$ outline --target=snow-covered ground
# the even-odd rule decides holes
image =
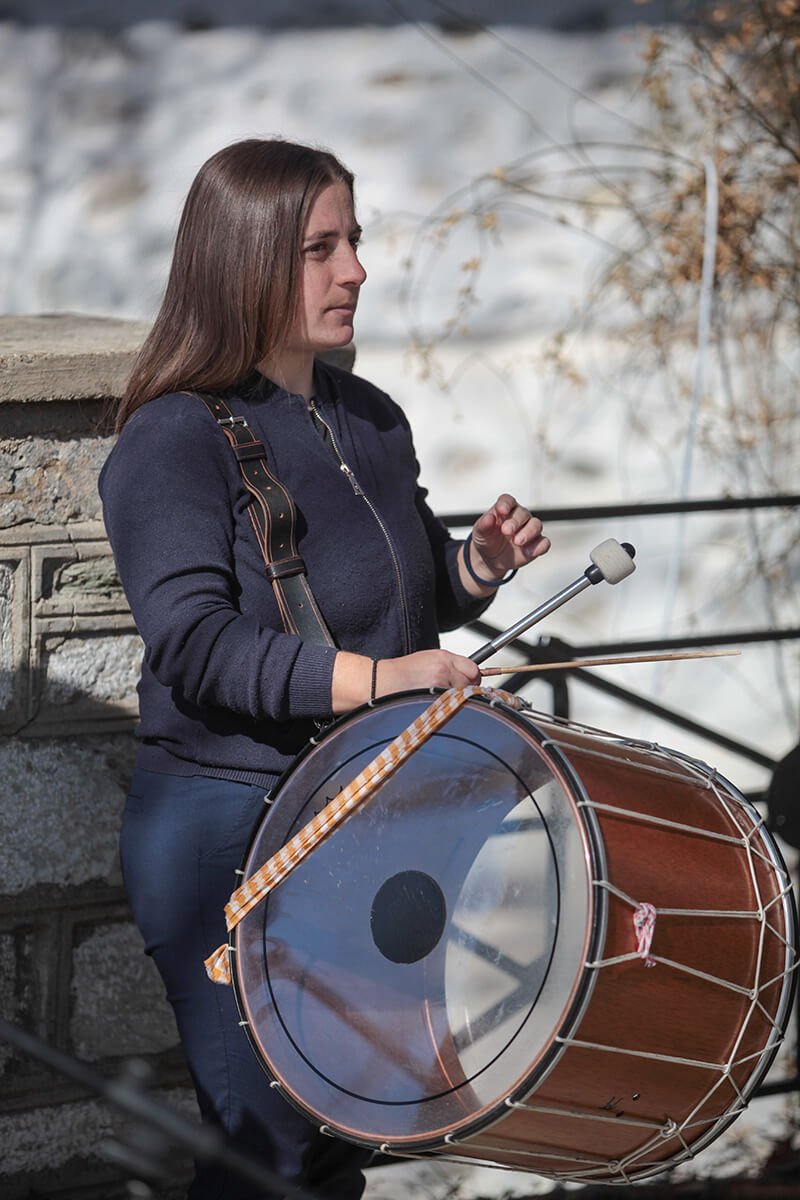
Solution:
[[[509,25],[468,36],[447,35],[429,25],[272,32],[242,27],[188,33],[166,21],[150,21],[112,35],[0,24],[0,309],[9,312],[76,311],[149,319],[158,304],[180,205],[197,167],[220,146],[242,137],[278,135],[331,147],[355,172],[368,274],[357,325],[358,371],[390,391],[410,416],[430,497],[438,512],[477,510],[508,489],[533,506],[567,506],[676,498],[685,412],[672,406],[659,379],[632,378],[621,369],[618,344],[595,336],[582,346],[580,386],[558,379],[540,363],[549,338],[580,308],[601,256],[600,244],[560,223],[557,205],[502,212],[494,228],[469,220],[474,180],[535,154],[546,185],[565,167],[565,142],[626,142],[647,110],[638,84],[642,35],[633,30],[568,35]],[[744,582],[754,539],[775,518],[734,514],[553,524],[551,554],[502,590],[492,615],[506,626],[581,574],[593,546],[610,535],[636,544],[638,572],[617,588],[599,587],[585,593],[533,631],[581,644],[787,625],[797,621],[793,611],[769,612],[761,582]],[[749,646],[739,659],[605,669],[607,677],[779,758],[797,741],[797,654]],[[745,791],[766,786],[766,769],[583,687],[573,688],[573,717],[624,735],[645,736],[709,761]],[[789,1128],[794,1100],[761,1101],[731,1131],[750,1170]],[[466,283],[474,283],[479,302],[466,314],[463,332],[440,345],[434,371],[425,376],[411,338],[443,328]],[[500,1173],[471,1172],[469,1189],[480,1196],[549,1186]],[[719,465],[697,450],[690,495],[711,497],[721,490]],[[433,1197],[448,1193],[453,1167],[415,1166],[417,1185]],[[399,1189],[403,1168],[372,1174],[369,1197],[390,1200]],[[534,704],[548,710],[550,693],[538,682],[527,693]],[[648,414],[643,435],[632,427],[637,406]],[[462,632],[449,643],[472,650],[475,640]]]

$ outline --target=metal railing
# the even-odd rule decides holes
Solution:
[[[750,629],[668,638],[620,640],[573,645],[559,639],[540,640],[536,643],[519,638],[513,645],[531,663],[627,653],[632,654],[675,650],[800,640],[800,627],[782,629]],[[727,735],[582,668],[538,675],[548,682],[552,690],[554,716],[569,717],[569,677],[686,731],[691,732],[756,764],[772,770],[777,762],[759,749]],[[768,496],[550,508],[535,507],[536,513],[544,523],[594,521],[622,517],[649,517],[743,510],[800,508],[800,494]],[[478,512],[440,514],[440,519],[450,528],[468,528],[478,519]],[[477,620],[466,626],[489,640],[501,631],[489,621]],[[527,675],[510,676],[504,684],[505,690],[516,691],[527,681]]]

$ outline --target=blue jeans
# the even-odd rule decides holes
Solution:
[[[204,957],[227,939],[223,909],[238,882],[234,872],[239,867],[253,829],[264,810],[264,788],[202,776],[182,777],[136,770],[126,805],[121,836],[121,857],[124,881],[135,919],[164,982],[168,999],[174,1010],[182,1045],[194,1082],[203,1120],[223,1128],[237,1150],[250,1154],[274,1172],[335,1200],[358,1200],[365,1186],[361,1169],[371,1158],[371,1152],[322,1134],[271,1087],[242,1027],[232,988],[211,983],[205,972]],[[200,1163],[189,1193],[190,1200],[247,1200],[261,1194],[214,1165]]]

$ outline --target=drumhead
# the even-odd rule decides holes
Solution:
[[[235,987],[248,1032],[267,1071],[312,1119],[356,1141],[422,1152],[450,1133],[480,1127],[509,1098],[525,1092],[549,1067],[556,1035],[592,987],[583,970],[604,919],[592,886],[595,846],[578,808],[579,795],[531,720],[481,698],[469,702],[239,925],[235,937]],[[253,840],[243,866],[247,877],[316,814],[430,703],[430,696],[416,693],[388,699],[337,724],[291,768]]]

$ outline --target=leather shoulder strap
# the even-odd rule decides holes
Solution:
[[[267,576],[272,584],[286,632],[300,636],[302,640],[334,646],[335,642],[318,607],[307,580],[304,560],[298,554],[295,538],[296,509],[292,498],[282,483],[269,471],[264,443],[257,438],[244,416],[234,415],[225,399],[219,396],[193,392],[203,402],[229,441],[236,458],[246,486],[252,497],[248,510],[264,561]]]

